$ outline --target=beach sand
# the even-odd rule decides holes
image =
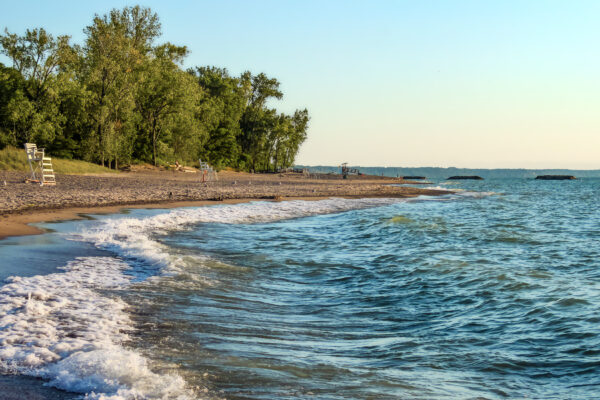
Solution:
[[[305,175],[296,173],[275,174],[255,174],[226,171],[220,172],[218,181],[202,182],[199,174],[192,173],[157,171],[127,172],[117,174],[87,175],[57,175],[57,186],[43,186],[23,182],[28,175],[24,172],[0,171],[0,239],[10,236],[37,234],[42,230],[27,224],[79,218],[86,214],[116,213],[125,208],[167,208],[241,202],[255,200],[269,200],[276,201],[294,199],[316,200],[331,197],[359,198],[364,197],[412,197],[420,195],[439,195],[447,192],[409,187],[390,186],[391,184],[408,183],[400,179],[375,176],[351,176],[343,180],[340,175],[320,174]]]

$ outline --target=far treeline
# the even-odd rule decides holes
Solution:
[[[84,32],[86,37],[83,45],[71,44],[69,35],[54,37],[41,28],[29,30],[22,36],[5,31],[0,37],[1,52],[12,60],[12,68],[0,63],[0,149],[10,145],[19,147],[28,142],[36,143],[54,156],[90,161],[114,168],[124,164],[148,162],[158,165],[180,161],[195,162],[200,157],[218,168],[230,167],[242,170],[270,171],[292,166],[300,146],[306,138],[309,117],[306,108],[288,116],[268,106],[269,99],[282,99],[278,81],[263,74],[243,73],[239,76],[230,76],[226,69],[215,67],[198,67],[184,70],[182,64],[188,53],[187,47],[168,43],[156,44],[162,30],[158,16],[148,8],[137,6],[111,10],[107,15],[96,15]]]
[[[581,170],[557,169],[476,169],[449,167],[450,168],[428,167],[369,167],[353,166],[349,168],[357,169],[362,173],[369,175],[378,175],[391,177],[412,176],[424,176],[428,179],[439,180],[444,180],[451,176],[456,175],[470,176],[475,175],[480,176],[486,179],[508,179],[512,178],[527,179],[532,179],[540,175],[571,175],[581,178],[596,178],[600,177],[600,170]],[[340,166],[308,166],[296,165],[295,168],[306,168],[313,173],[340,173]]]

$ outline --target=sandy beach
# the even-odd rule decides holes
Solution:
[[[420,195],[438,195],[446,192],[410,187],[389,186],[393,184],[408,183],[397,178],[373,176],[351,176],[343,180],[340,175],[317,174],[305,175],[296,173],[276,174],[255,174],[226,171],[218,173],[218,181],[202,182],[199,174],[192,173],[157,171],[150,170],[115,174],[91,175],[57,175],[57,186],[41,186],[24,182],[27,174],[23,172],[0,171],[0,238],[40,233],[39,229],[28,224],[38,222],[81,218],[80,214],[99,213],[113,213],[125,208],[167,208],[216,204],[220,202],[231,203],[254,200],[319,199],[331,197],[359,198],[364,197],[412,197]]]

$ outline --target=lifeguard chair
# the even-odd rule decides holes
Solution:
[[[37,148],[36,144],[29,143],[25,143],[24,147],[26,151],[27,159],[30,168],[31,176],[25,181],[30,182],[38,183],[41,185],[55,185],[56,183],[55,177],[52,165],[51,158],[45,155],[45,149],[41,148]]]
[[[218,178],[217,173],[207,162],[203,162],[200,158],[199,160],[199,164],[201,176],[201,181],[203,182],[210,181],[215,180],[213,181],[218,181]]]

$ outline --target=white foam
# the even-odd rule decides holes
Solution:
[[[184,262],[180,257],[169,253],[167,248],[154,239],[155,235],[165,234],[170,231],[187,229],[191,225],[201,223],[228,223],[226,224],[269,222],[287,219],[352,210],[391,204],[404,200],[386,198],[364,199],[349,199],[333,198],[324,200],[314,201],[256,202],[234,205],[177,209],[148,218],[135,218],[127,217],[102,221],[97,225],[79,234],[78,238],[93,243],[99,247],[113,251],[122,256],[137,259],[157,265],[163,273],[181,272]]]
[[[101,295],[99,290],[125,288],[131,280],[122,272],[129,267],[120,260],[109,257],[88,257],[76,259],[63,268],[64,272],[30,277],[12,277],[7,279],[8,283],[0,288],[0,367],[2,371],[36,376],[46,379],[50,385],[72,392],[86,393],[90,399],[124,399],[155,398],[184,399],[189,398],[183,379],[173,375],[159,375],[151,371],[147,359],[123,346],[133,328],[132,322],[125,311],[126,305],[122,300]]]
[[[457,193],[457,194],[464,197],[482,198],[491,196],[495,195],[498,195],[498,193],[490,191],[484,192],[485,191],[480,192],[474,191],[463,191],[465,192]]]
[[[0,288],[0,371],[31,375],[46,379],[49,385],[69,391],[83,393],[90,399],[185,399],[194,397],[186,390],[184,379],[175,375],[159,375],[153,372],[147,358],[123,346],[134,327],[125,309],[127,304],[118,298],[101,295],[103,290],[128,288],[132,279],[124,273],[130,266],[115,257],[86,257],[76,259],[64,267],[61,272],[40,276],[7,278],[7,284]],[[330,199],[318,201],[258,202],[236,205],[179,209],[147,218],[123,218],[101,221],[95,226],[81,233],[77,238],[89,241],[102,248],[108,248],[125,257],[138,258],[157,265],[164,272],[174,272],[185,259],[169,253],[167,248],[154,239],[154,235],[184,229],[193,224],[205,222],[218,223],[241,223],[264,222],[391,204],[399,199]]]
[[[498,194],[496,192],[488,191],[469,191],[465,189],[457,188],[446,188],[439,186],[431,186],[429,187],[425,187],[425,189],[430,189],[434,190],[445,191],[450,194],[454,194],[458,196],[467,197],[482,198]]]
[[[0,288],[0,370],[42,377],[51,385],[65,390],[83,393],[90,399],[186,399],[195,397],[186,388],[184,380],[176,375],[157,374],[153,371],[149,360],[123,345],[134,328],[126,310],[126,303],[116,297],[101,295],[102,290],[126,289],[132,280],[126,273],[130,266],[115,257],[88,257],[76,259],[63,268],[63,272],[41,276],[9,278],[7,284]],[[73,237],[113,251],[123,257],[141,259],[158,267],[158,272],[168,273],[181,272],[185,264],[185,258],[171,252],[155,237],[176,230],[184,230],[197,223],[249,223],[266,222],[387,205],[408,200],[380,198],[376,199],[332,199],[315,201],[257,202],[234,205],[176,209],[150,217],[138,218],[127,217],[103,220]]]
[[[458,188],[451,189],[439,186],[430,186],[423,188],[425,189],[436,190],[449,192],[454,193],[464,191],[464,189],[456,189]]]

